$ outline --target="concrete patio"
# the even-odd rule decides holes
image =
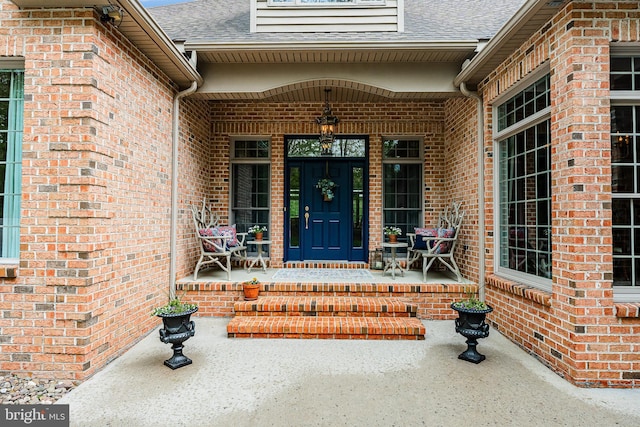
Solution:
[[[193,360],[193,364],[173,371],[162,364],[171,354],[170,346],[161,343],[156,329],[125,354],[79,386],[57,403],[70,405],[71,426],[400,426],[417,425],[440,426],[458,425],[577,426],[640,426],[640,390],[600,389],[579,389],[563,380],[494,330],[487,339],[480,340],[478,350],[488,358],[478,365],[458,360],[456,356],[466,348],[463,338],[455,333],[452,321],[423,321],[427,331],[425,341],[296,340],[230,339],[226,337],[227,318],[196,318],[196,335],[185,343],[184,353]]]

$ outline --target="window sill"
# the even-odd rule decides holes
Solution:
[[[0,264],[0,278],[16,278],[17,276],[19,265],[17,264]]]
[[[640,303],[614,303],[615,313],[616,313],[616,317],[621,318],[640,318]]]
[[[493,275],[489,275],[487,279],[489,286],[493,287],[535,302],[544,306],[550,307],[551,305],[552,293],[535,288],[531,286],[509,280]]]

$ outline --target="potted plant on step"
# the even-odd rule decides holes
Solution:
[[[455,321],[455,328],[456,332],[467,338],[467,349],[457,357],[460,359],[478,364],[487,357],[477,352],[477,338],[486,338],[489,334],[489,325],[485,322],[486,314],[492,312],[493,308],[482,301],[478,300],[475,296],[469,295],[468,298],[451,304],[451,308],[458,312],[458,317]]]
[[[248,230],[249,233],[254,234],[255,240],[259,241],[263,239],[263,233],[267,231],[267,227],[263,226],[255,225],[251,227]]]
[[[243,282],[243,287],[244,299],[248,301],[252,301],[257,299],[259,294],[260,288],[260,281],[255,277],[250,280]]]
[[[397,237],[402,234],[402,230],[401,229],[397,227],[387,226],[388,227],[384,227],[383,231],[386,236],[388,236],[390,244],[391,243],[396,243],[397,241]]]
[[[192,360],[182,354],[183,342],[195,335],[195,326],[194,322],[190,320],[191,315],[198,311],[198,305],[183,302],[176,297],[169,300],[169,302],[163,306],[155,308],[151,314],[162,318],[163,322],[164,328],[159,330],[160,340],[164,343],[172,343],[173,356],[169,359],[165,360],[164,364],[174,370],[181,367],[191,364]]]

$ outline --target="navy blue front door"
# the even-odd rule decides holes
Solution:
[[[365,261],[366,246],[365,235],[365,208],[366,204],[364,188],[365,178],[365,160],[355,159],[317,158],[289,161],[287,168],[287,188],[285,236],[285,260],[330,260]],[[333,199],[326,201],[317,185],[318,181],[324,178],[330,178],[336,185]]]

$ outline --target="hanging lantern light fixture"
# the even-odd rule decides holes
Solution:
[[[336,125],[339,123],[339,119],[332,115],[332,111],[330,107],[328,98],[331,91],[331,89],[325,88],[325,101],[322,116],[316,118],[316,122],[319,126],[320,132],[319,140],[321,149],[321,155],[326,156],[331,156],[334,139]]]

